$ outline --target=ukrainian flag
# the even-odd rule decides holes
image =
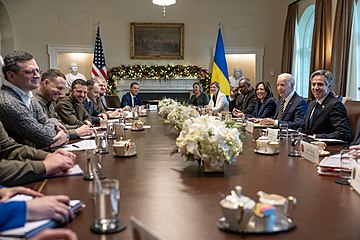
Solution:
[[[219,27],[218,35],[215,52],[213,67],[212,69],[211,82],[217,81],[219,83],[220,87],[220,91],[226,95],[230,95],[230,86],[228,78],[228,71],[227,64],[225,56],[225,52],[221,31]]]

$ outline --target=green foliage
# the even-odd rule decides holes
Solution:
[[[129,79],[162,79],[166,80],[179,78],[190,77],[199,79],[199,82],[203,85],[204,91],[209,93],[210,75],[207,70],[202,68],[201,66],[191,65],[155,65],[151,66],[141,65],[120,65],[108,70],[108,94],[112,95],[116,94],[116,80],[124,78]]]

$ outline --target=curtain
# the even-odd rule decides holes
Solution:
[[[312,41],[312,47],[310,63],[310,74],[315,71],[320,69],[331,70],[331,9],[331,0],[316,0],[315,7],[315,14],[314,29]],[[313,96],[309,86],[309,98]],[[311,84],[308,85],[311,86]]]
[[[294,52],[295,25],[297,21],[298,9],[298,5],[296,1],[288,6],[288,10],[285,25],[283,40],[282,58],[281,71],[283,73],[292,73],[293,56]]]
[[[346,91],[347,87],[348,74],[349,58],[350,49],[351,45],[352,27],[354,4],[354,0],[338,0],[337,3],[335,17],[336,21],[334,23],[333,38],[331,58],[332,68],[331,70],[334,76],[334,84],[332,90],[339,94],[343,96],[347,95]]]

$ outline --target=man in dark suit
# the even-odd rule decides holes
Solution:
[[[133,82],[130,86],[130,92],[129,92],[123,96],[121,102],[121,106],[123,109],[124,110],[129,110],[134,107],[144,105],[141,99],[137,96],[139,92],[139,85],[137,82]]]
[[[324,70],[318,70],[311,74],[311,90],[315,98],[315,100],[309,103],[308,109],[305,115],[304,123],[301,128],[301,131],[315,138],[319,138],[338,139],[347,142],[351,142],[351,130],[345,106],[339,99],[335,97],[331,91],[331,87],[333,82],[333,76],[331,72]]]
[[[276,115],[272,118],[266,118],[261,120],[260,123],[263,124],[273,125],[277,127],[282,123],[288,123],[289,128],[296,130],[301,127],[304,121],[304,117],[307,109],[307,104],[305,100],[294,91],[295,82],[294,78],[291,74],[283,73],[278,76],[277,81],[277,90],[279,94],[280,98],[277,104],[277,108]]]
[[[256,99],[254,87],[252,89],[251,82],[248,78],[243,78],[239,81],[238,88],[239,89],[233,89],[236,91],[240,90],[240,95],[238,92],[233,94],[233,97],[230,97],[229,109],[232,113],[234,117],[240,117],[238,113],[248,114],[252,114],[255,108]]]

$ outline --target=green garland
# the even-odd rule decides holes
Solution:
[[[155,65],[151,66],[141,65],[120,65],[108,70],[108,94],[112,95],[116,94],[116,80],[124,78],[129,79],[162,79],[166,80],[186,77],[190,77],[199,79],[199,81],[203,86],[205,92],[209,92],[210,75],[207,70],[202,68],[201,66],[189,65]]]

